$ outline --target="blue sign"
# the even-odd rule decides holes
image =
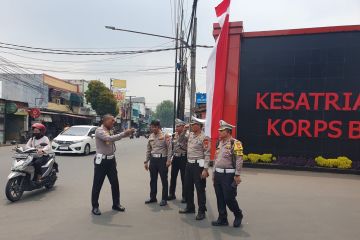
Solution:
[[[206,93],[196,93],[196,104],[206,104]]]

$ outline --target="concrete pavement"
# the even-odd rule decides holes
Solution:
[[[100,198],[100,208],[103,212],[103,216],[91,216],[90,211],[90,195],[93,173],[93,156],[57,156],[60,170],[59,178],[54,189],[50,191],[40,190],[24,194],[23,199],[14,204],[7,201],[4,192],[7,177],[11,164],[11,147],[0,147],[0,185],[2,192],[0,199],[0,239],[17,240],[22,238],[39,240],[44,239],[62,240],[67,239],[125,239],[183,239],[275,239],[279,240],[310,239],[359,239],[360,204],[360,176],[341,175],[322,173],[245,169],[243,176],[243,182],[239,188],[238,200],[245,215],[242,228],[234,230],[232,227],[212,228],[210,222],[217,217],[216,200],[210,177],[207,182],[208,211],[206,221],[196,222],[193,215],[178,215],[178,208],[184,206],[178,201],[170,202],[169,206],[161,209],[157,204],[144,206],[144,200],[149,196],[149,175],[143,168],[146,139],[121,140],[117,145],[117,158],[121,192],[121,202],[126,208],[126,213],[116,213],[111,210],[111,195],[109,183],[106,179]],[[230,216],[228,221],[232,222],[234,216]],[[179,189],[177,195],[181,195]]]

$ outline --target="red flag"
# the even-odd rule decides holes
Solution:
[[[207,83],[206,81],[207,95],[206,120],[205,127],[205,134],[212,138],[212,157],[215,150],[215,140],[218,136],[219,121],[222,119],[223,115],[226,75],[228,54],[229,32],[229,14],[230,0],[223,0],[215,9],[221,29],[221,31],[216,41],[216,43],[209,58],[207,66]]]

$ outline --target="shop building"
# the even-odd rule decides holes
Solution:
[[[3,144],[15,140],[23,142],[28,137],[29,123],[29,118],[28,111],[32,108],[46,108],[48,104],[48,86],[44,83],[42,74],[0,74],[0,143]]]

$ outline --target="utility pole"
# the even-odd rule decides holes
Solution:
[[[195,101],[196,83],[195,85],[196,66],[196,45],[197,25],[197,19],[196,15],[194,15],[193,30],[192,36],[191,53],[191,67],[190,71],[191,85],[190,104],[190,118],[194,115]]]
[[[186,83],[185,79],[186,67],[184,63],[184,49],[181,48],[180,51],[180,60],[179,80],[178,99],[178,116],[180,119],[184,119],[185,102],[186,88]],[[183,34],[182,32],[181,39],[183,39]],[[183,46],[183,40],[181,43],[181,46]]]
[[[174,100],[173,105],[174,103],[173,116],[173,132],[175,132],[175,122],[177,110],[177,89],[176,87],[178,83],[177,82],[177,69],[178,51],[178,43],[179,25],[177,25],[176,32],[175,49],[176,47],[175,54],[175,68],[174,85]],[[181,49],[180,51],[182,51]]]
[[[180,31],[180,46],[179,67],[179,79],[178,100],[178,110],[177,114],[179,118],[184,120],[185,105],[186,87],[186,80],[185,76],[186,72],[186,67],[184,63],[184,58],[186,49],[185,48],[185,47],[189,47],[185,41],[184,40],[183,22],[184,20],[184,11],[182,8],[181,12],[180,25],[181,26]]]

